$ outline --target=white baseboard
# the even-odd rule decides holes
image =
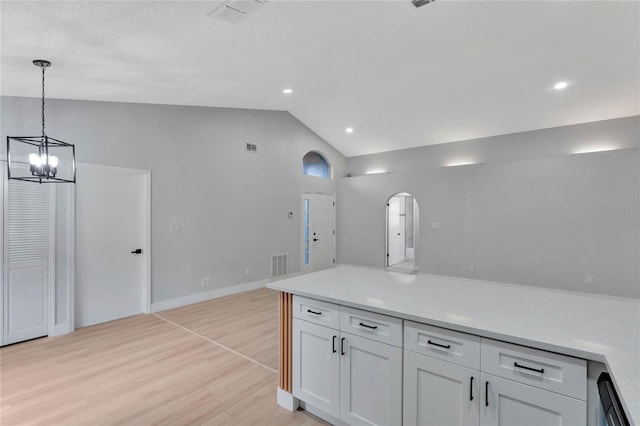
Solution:
[[[74,331],[73,327],[70,327],[70,323],[66,322],[65,323],[55,324],[49,335],[49,337],[59,336],[70,333]]]
[[[279,387],[277,387],[277,404],[282,407],[292,412],[297,410],[299,406],[299,400],[290,393],[285,391]]]
[[[206,292],[198,293],[182,297],[159,302],[151,304],[151,312],[153,313],[184,306],[208,300],[226,296],[238,293],[257,289],[264,288],[269,280],[265,278],[265,280],[256,281],[222,288]]]

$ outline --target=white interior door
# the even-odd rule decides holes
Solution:
[[[405,197],[393,196],[388,203],[388,247],[387,266],[391,266],[405,261],[405,220],[404,211]]]
[[[79,165],[77,172],[76,219],[76,290],[75,294],[76,326],[81,327],[124,317],[148,311],[149,289],[148,267],[150,258],[149,235],[149,203],[150,175],[148,171],[89,165]],[[138,249],[142,250],[140,254],[131,253]]]
[[[3,238],[2,333],[2,344],[9,344],[49,335],[50,287],[53,281],[55,262],[53,241],[55,241],[55,193],[52,185],[12,180],[8,182],[3,177]]]
[[[334,195],[315,194],[312,204],[311,219],[312,241],[313,254],[312,257],[314,271],[325,269],[333,266],[334,262]]]

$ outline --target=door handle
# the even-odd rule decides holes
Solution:
[[[137,249],[133,251],[130,252],[133,254],[142,254],[142,249]]]
[[[471,375],[470,382],[470,396],[469,400],[472,401],[473,401],[474,397],[473,396],[473,381],[474,377],[472,376]]]
[[[314,243],[315,242],[320,240],[317,238],[313,238]]]

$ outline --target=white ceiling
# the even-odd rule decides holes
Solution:
[[[104,1],[16,1],[1,1],[1,94],[38,97],[40,92],[39,71],[30,64],[33,58],[51,59],[53,66],[47,73],[48,97],[78,99],[287,110],[343,153],[350,156],[640,114],[640,2],[599,1],[464,1],[440,0],[417,9],[407,1],[272,1],[244,20],[234,25],[207,16],[217,2]],[[569,81],[569,87],[561,92],[551,89],[555,81]],[[295,93],[285,97],[281,89],[292,87]],[[345,127],[356,129],[347,135]]]

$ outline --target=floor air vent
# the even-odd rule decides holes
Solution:
[[[267,3],[267,0],[228,0],[223,2],[208,14],[210,17],[234,24],[250,15]]]
[[[281,254],[271,255],[271,278],[284,275],[288,274],[288,255],[285,253]]]

